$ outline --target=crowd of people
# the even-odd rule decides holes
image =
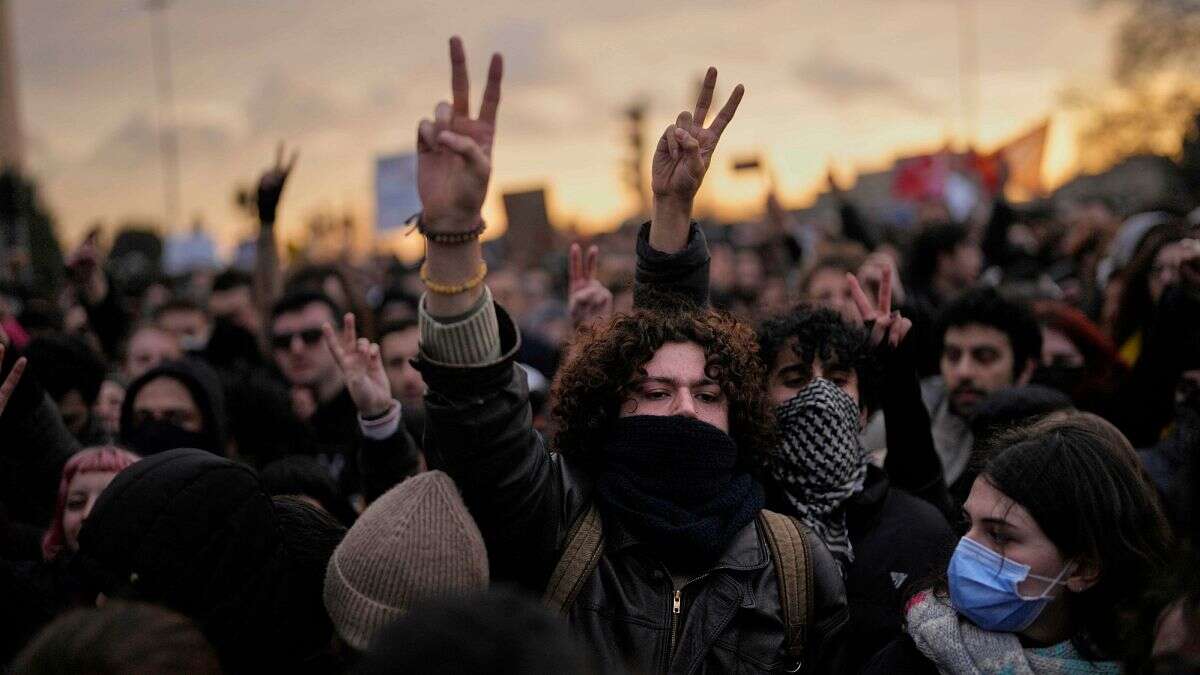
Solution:
[[[695,220],[694,199],[746,91],[739,85],[713,114],[717,69],[709,68],[696,102],[663,130],[651,162],[651,219],[521,266],[501,264],[481,242],[504,65],[494,54],[475,117],[462,41],[450,39],[451,97],[417,125],[419,230],[427,246],[419,271],[394,264],[280,266],[274,222],[296,156],[281,154],[256,187],[260,226],[255,266],[128,282],[91,236],[68,257],[66,289],[52,298],[35,288],[4,287],[0,323],[0,656],[14,673],[464,672],[1165,673],[1200,672],[1200,587],[1195,484],[1200,431],[1200,214],[1154,208],[1121,214],[1099,193],[1036,215],[1006,202],[1002,188],[958,221],[936,199],[920,205],[921,223],[906,230],[868,221],[833,183],[843,225],[837,233],[807,229],[771,196],[762,222],[725,228]]]

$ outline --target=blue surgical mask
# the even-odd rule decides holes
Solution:
[[[1072,566],[1068,563],[1056,578],[1049,578],[1031,574],[1029,566],[1011,560],[964,536],[960,541],[949,564],[948,575],[951,602],[956,611],[984,630],[999,632],[1019,632],[1033,623],[1053,597],[1051,593],[1056,586],[1062,585]],[[1029,597],[1021,595],[1018,590],[1019,583],[1027,579],[1036,579],[1046,582],[1046,586],[1040,595]]]

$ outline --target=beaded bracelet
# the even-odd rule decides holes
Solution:
[[[453,285],[446,285],[437,283],[431,280],[428,275],[428,262],[421,265],[419,276],[428,291],[438,295],[456,295],[474,289],[482,283],[486,276],[488,270],[486,262],[480,260],[480,267],[475,275],[461,284]]]
[[[428,231],[425,227],[423,213],[419,213],[415,215],[417,230],[430,242],[438,244],[461,244],[470,242],[478,239],[486,229],[486,223],[479,217],[477,226],[467,232],[449,233],[437,233]]]

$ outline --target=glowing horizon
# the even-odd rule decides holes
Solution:
[[[725,214],[750,214],[761,209],[762,183],[728,171],[731,158],[757,153],[771,161],[786,204],[801,205],[812,198],[831,159],[844,177],[885,166],[899,153],[938,147],[945,138],[963,138],[958,93],[956,14],[952,5],[926,0],[852,0],[831,10],[822,3],[759,1],[733,6],[712,2],[654,4],[615,0],[605,4],[543,0],[452,7],[370,0],[332,10],[318,0],[174,4],[169,18],[183,171],[183,216],[200,213],[224,250],[254,228],[232,205],[234,185],[250,183],[269,162],[280,138],[302,149],[300,164],[284,198],[280,227],[286,237],[300,237],[305,216],[320,209],[351,212],[362,223],[372,222],[372,161],[380,154],[411,149],[416,122],[449,92],[444,37],[463,34],[476,83],[491,49],[505,53],[506,73],[492,187],[485,215],[502,230],[501,192],[536,185],[549,186],[551,215],[559,224],[576,223],[584,232],[612,227],[631,214],[634,201],[618,178],[626,153],[621,109],[637,97],[649,101],[645,132],[650,145],[679,109],[690,108],[695,79],[710,62],[720,69],[718,97],[739,81],[747,85],[746,99],[724,138],[706,184],[707,199]],[[155,220],[162,210],[147,17],[125,0],[90,3],[11,1],[24,125],[29,137],[29,165],[59,221],[60,237],[70,246],[97,218],[111,225],[128,218]],[[978,147],[990,148],[1049,115],[1054,119],[1044,170],[1053,183],[1070,174],[1073,152],[1071,121],[1060,112],[1059,95],[1066,84],[1104,82],[1114,11],[1089,10],[1076,0],[1021,1],[980,7]]]

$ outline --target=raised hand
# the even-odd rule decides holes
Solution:
[[[275,222],[277,209],[286,182],[298,159],[299,151],[295,149],[285,162],[285,144],[281,141],[277,147],[276,159],[274,166],[267,170],[260,176],[256,190],[256,203],[259,214],[260,222],[265,225],[271,225]]]
[[[357,337],[354,314],[347,313],[343,319],[343,328],[340,335],[336,334],[330,324],[326,323],[322,328],[326,344],[330,350],[343,376],[347,389],[359,412],[365,418],[379,417],[386,413],[392,404],[390,386],[381,360],[379,346],[364,338]]]
[[[493,53],[478,118],[471,118],[469,108],[469,86],[466,59],[462,41],[457,36],[450,39],[452,103],[441,102],[436,105],[433,119],[424,119],[419,123],[417,144],[418,154],[417,181],[425,225],[430,232],[449,233],[469,231],[476,225],[485,199],[492,166],[491,159],[503,69],[502,57]]]
[[[77,248],[71,254],[65,262],[69,280],[84,296],[88,303],[98,304],[107,294],[107,282],[102,267],[102,255],[99,249],[100,228],[95,227],[87,235]]]
[[[657,146],[652,165],[652,189],[655,196],[685,200],[690,202],[700,187],[722,133],[733,117],[743,96],[744,87],[740,84],[735,87],[727,102],[708,127],[704,126],[717,80],[717,69],[710,67],[707,72],[694,112],[684,111],[679,114],[675,123],[666,128]]]
[[[613,295],[596,277],[599,250],[597,246],[590,246],[585,257],[580,245],[576,243],[571,245],[569,253],[569,287],[568,310],[574,327],[604,319],[611,315],[613,308]]]
[[[892,268],[886,267],[883,272],[879,287],[877,302],[873,305],[864,292],[858,280],[853,274],[847,273],[846,277],[851,289],[852,296],[865,325],[870,325],[870,341],[872,346],[877,348],[886,340],[888,345],[894,349],[898,347],[912,328],[912,321],[901,316],[899,312],[891,310],[892,294]]]
[[[0,384],[0,415],[2,415],[7,404],[21,378],[27,362],[25,358],[22,357],[17,360],[7,376]],[[3,362],[6,346],[0,342],[0,363]]]
[[[857,271],[856,275],[861,286],[868,290],[878,291],[882,283],[884,273],[890,274],[892,281],[891,289],[893,302],[903,303],[906,295],[897,275],[894,259],[886,253],[875,252],[868,255]]]

